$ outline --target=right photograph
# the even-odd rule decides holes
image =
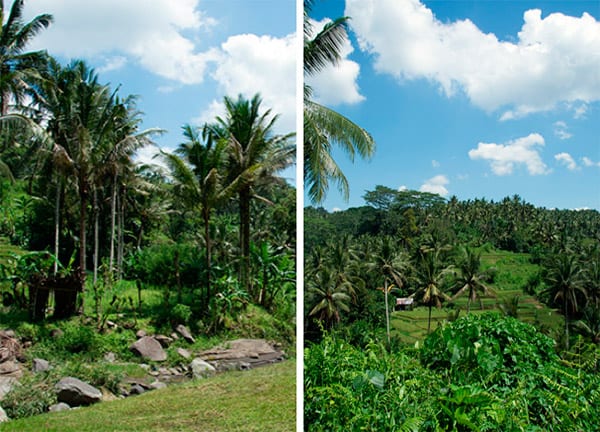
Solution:
[[[600,104],[600,3],[596,1],[304,0],[304,431],[592,431],[600,428]]]

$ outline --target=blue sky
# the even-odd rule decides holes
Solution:
[[[336,159],[349,179],[351,191],[349,201],[345,203],[334,186],[322,206],[331,211],[365,204],[361,196],[379,184],[394,188],[405,188],[435,192],[447,197],[455,195],[460,199],[482,198],[497,200],[517,194],[530,203],[549,208],[600,208],[600,1],[511,1],[325,0],[318,3],[312,15],[318,23],[327,17],[352,16],[350,43],[344,49],[344,61],[336,68],[331,68],[310,81],[320,102],[337,110],[368,130],[376,140],[377,150],[371,161],[356,160],[353,165],[344,154],[335,153]]]
[[[263,98],[262,106],[280,114],[277,133],[287,133],[295,130],[296,102],[295,94],[296,78],[296,2],[292,0],[176,0],[85,0],[27,0],[25,4],[25,18],[30,19],[41,12],[54,14],[54,23],[36,37],[29,49],[45,49],[65,64],[76,58],[84,58],[98,73],[100,82],[121,86],[120,95],[139,94],[138,108],[145,113],[143,128],[158,127],[168,130],[166,134],[156,139],[157,144],[164,149],[174,149],[182,140],[181,128],[185,123],[200,124],[222,114],[222,100],[224,95],[236,97],[240,92],[249,98],[259,91]],[[156,149],[148,148],[140,153],[140,160],[150,161]],[[294,168],[289,168],[283,175],[289,178],[295,178]]]

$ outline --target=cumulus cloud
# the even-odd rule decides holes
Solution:
[[[259,92],[263,101],[261,105],[264,109],[270,108],[273,114],[281,114],[276,126],[279,133],[286,133],[295,130],[295,119],[296,97],[295,93],[296,43],[297,38],[293,35],[281,38],[266,36],[259,36],[252,34],[230,36],[220,47],[220,53],[216,68],[212,76],[217,83],[221,93],[235,98],[239,93],[249,99]],[[198,123],[204,123],[224,114],[225,110],[221,100],[213,100],[210,104],[193,122]]]
[[[360,72],[360,68],[359,64],[346,58],[355,50],[347,39],[340,50],[342,59],[336,66],[328,65],[316,75],[306,77],[306,82],[313,90],[314,99],[318,102],[327,105],[352,104],[358,103],[365,99],[360,93],[357,82],[357,79]],[[314,33],[318,33],[331,19],[325,19],[319,22],[311,20]]]
[[[446,186],[450,183],[446,176],[442,175],[437,175],[425,181],[425,183],[418,189],[422,192],[427,192],[441,195],[442,196],[447,196],[449,192]]]
[[[554,132],[557,137],[562,140],[565,140],[570,138],[574,135],[568,132],[567,124],[563,121],[558,121],[554,123]]]
[[[502,110],[501,119],[506,120],[523,117],[531,113],[550,110],[560,103],[569,103],[579,108],[590,102],[600,100],[600,24],[588,12],[577,18],[555,12],[543,18],[540,9],[524,11],[522,27],[514,42],[501,40],[493,33],[484,33],[469,19],[447,22],[438,20],[431,10],[417,0],[347,0],[345,14],[353,17],[351,24],[358,37],[360,48],[374,55],[374,66],[379,72],[391,74],[399,81],[426,79],[437,84],[443,93],[449,97],[463,91],[474,105],[489,112]]]
[[[586,167],[596,167],[594,166],[600,167],[600,162],[595,162],[591,160],[591,159],[587,157],[583,157],[582,160],[583,165]]]
[[[82,2],[78,0],[38,0],[27,2],[24,12],[26,20],[36,15],[50,11],[54,17],[54,23],[34,39],[30,47],[34,49],[47,49],[51,54],[72,58],[79,57],[91,59],[104,56],[114,59],[124,56],[130,57],[143,67],[160,76],[187,84],[199,83],[203,81],[208,63],[215,60],[216,52],[212,50],[198,52],[193,37],[197,37],[200,32],[215,25],[216,21],[199,10],[197,0],[129,0],[125,2],[118,0],[90,1]],[[121,59],[116,63],[108,63],[113,69],[124,64]]]
[[[560,153],[554,156],[555,160],[561,163],[566,166],[568,170],[574,171],[578,169],[578,167],[576,163],[570,154],[565,152]]]
[[[516,165],[524,165],[527,169],[530,175],[536,175],[547,174],[549,170],[542,160],[538,148],[545,145],[545,139],[538,133],[533,133],[528,136],[516,139],[503,144],[479,142],[476,149],[471,149],[468,153],[470,158],[474,160],[480,159],[489,161],[493,173],[500,176],[512,174]]]

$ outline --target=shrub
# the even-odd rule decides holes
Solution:
[[[40,381],[36,376],[26,376],[21,379],[18,385],[12,388],[5,396],[2,401],[2,406],[10,419],[16,419],[41,414],[47,411],[49,407],[57,401],[51,384],[45,381]]]

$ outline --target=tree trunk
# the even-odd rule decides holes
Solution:
[[[82,296],[85,291],[86,267],[86,243],[87,227],[86,223],[87,215],[87,201],[88,197],[87,184],[87,179],[80,176],[80,184],[79,188],[80,202],[79,228],[80,246],[79,268],[80,274],[81,290]],[[82,301],[81,312],[83,312],[83,303]]]
[[[203,215],[205,227],[206,254],[206,269],[207,273],[206,282],[207,283],[206,292],[205,305],[208,311],[211,297],[211,275],[212,257],[212,253],[211,249],[212,247],[210,235],[210,230],[209,226],[210,218],[210,212],[203,209]]]
[[[567,306],[567,300],[566,291],[563,296],[564,298],[564,304],[565,324],[565,338],[566,338],[565,342],[566,346],[566,350],[568,351],[570,346],[569,335],[569,318]]]
[[[250,249],[249,245],[250,239],[250,189],[248,186],[244,186],[239,193],[240,232],[240,249],[241,254],[240,273],[240,281],[242,286],[250,295],[253,299],[253,295],[250,283]]]
[[[114,269],[114,265],[115,233],[116,206],[117,196],[117,174],[115,173],[113,180],[112,188],[111,201],[111,228],[110,241],[109,264],[109,270],[112,275]]]
[[[390,345],[390,339],[391,341],[390,334],[389,311],[388,302],[388,285],[387,280],[385,280],[384,285],[385,303],[386,323],[386,329],[388,348]]]
[[[98,270],[98,264],[99,242],[99,211],[97,197],[97,190],[94,186],[93,195],[93,201],[94,223],[94,242],[93,265],[93,282],[94,286],[97,282]]]
[[[55,208],[55,225],[54,252],[55,260],[54,264],[53,271],[54,276],[56,276],[58,269],[59,244],[60,242],[60,198],[62,186],[62,182],[59,176],[56,187]]]
[[[125,200],[125,190],[123,190],[123,195],[118,201],[118,218],[117,241],[117,278],[120,280],[122,276],[122,270],[124,247],[124,222]]]
[[[429,304],[429,308],[428,323],[428,327],[427,332],[429,335],[430,331],[431,317],[432,310],[432,306],[433,305]]]

